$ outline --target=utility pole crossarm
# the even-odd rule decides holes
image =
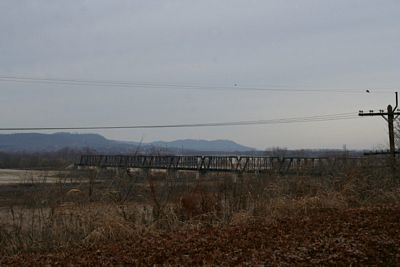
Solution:
[[[359,116],[380,116],[389,115],[389,113],[387,112],[372,112],[364,113],[363,111],[359,111]],[[400,112],[394,112],[391,114],[396,115],[400,115]]]
[[[367,113],[359,112],[359,116],[381,116],[388,115],[388,113],[384,112],[386,113],[379,113],[375,112],[371,113]]]

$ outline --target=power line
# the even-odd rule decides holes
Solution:
[[[276,92],[299,92],[322,93],[365,93],[366,89],[358,89],[360,90],[340,88],[342,89],[317,89],[295,88],[275,88],[253,87],[243,87],[236,84],[233,86],[221,86],[215,85],[215,86],[195,84],[158,83],[152,82],[142,82],[120,81],[94,80],[69,79],[53,78],[43,78],[24,76],[16,76],[0,75],[0,82],[31,83],[43,84],[60,85],[83,86],[119,87],[128,88],[139,88],[162,89],[176,89],[199,90],[209,90],[240,91]],[[368,89],[376,93],[388,93],[393,91],[383,90],[376,90]]]
[[[353,114],[355,113],[341,113],[337,114],[319,115],[314,116],[302,117],[297,117],[276,119],[264,120],[231,121],[229,122],[215,122],[199,123],[177,124],[148,125],[119,126],[89,126],[67,127],[22,127],[4,128],[0,128],[0,131],[32,131],[55,130],[98,130],[121,129],[142,129],[165,128],[182,128],[205,127],[241,126],[256,125],[279,124],[297,123],[314,122],[322,122],[326,121],[341,120],[355,119],[359,118]]]

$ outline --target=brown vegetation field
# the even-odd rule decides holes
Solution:
[[[57,182],[48,183],[37,180],[18,185],[2,185],[0,189],[1,196],[0,219],[0,266],[80,266],[171,265],[221,265],[298,266],[312,265],[395,266],[400,265],[400,193],[399,178],[384,171],[358,168],[350,169],[334,175],[317,176],[279,175],[244,175],[233,179],[229,174],[211,174],[196,180],[194,173],[180,173],[178,177],[162,173],[130,174],[116,170],[89,170],[77,172],[63,173],[63,178]]]

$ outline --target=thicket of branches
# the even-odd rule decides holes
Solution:
[[[39,152],[35,153],[15,152],[16,153],[8,152],[0,152],[0,168],[5,169],[57,169],[64,168],[78,161],[81,154],[88,151],[73,150],[69,149],[64,149],[54,152]]]

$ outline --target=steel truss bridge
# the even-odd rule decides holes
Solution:
[[[212,172],[251,173],[313,173],[317,174],[328,173],[332,173],[352,167],[387,167],[387,162],[383,159],[375,159],[372,161],[367,157],[275,157],[253,156],[176,156],[154,155],[83,155],[75,166],[82,167],[115,168],[121,168],[158,169],[170,171],[185,171]]]

